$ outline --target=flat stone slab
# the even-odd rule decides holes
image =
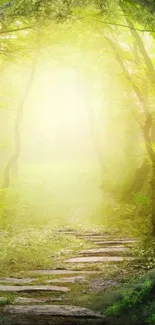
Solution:
[[[94,254],[95,255],[99,255],[104,254],[102,255],[110,254],[110,255],[112,254],[121,253],[128,250],[127,249],[126,247],[106,247],[106,248],[90,249],[81,251],[80,254],[85,255],[90,255]]]
[[[112,235],[105,233],[96,233],[98,232],[95,233],[91,232],[93,233],[89,232],[91,233],[82,233],[79,235],[84,236],[92,236],[90,237],[97,236],[102,236],[107,237],[108,235],[108,237]]]
[[[81,274],[88,274],[92,275],[90,274],[102,273],[99,271],[95,271],[79,270],[35,270],[30,272],[35,274],[42,275],[66,275]]]
[[[87,282],[86,278],[83,276],[78,276],[76,277],[61,278],[57,279],[47,280],[46,283],[75,283],[73,284]]]
[[[111,236],[106,233],[99,233],[95,232],[97,233],[91,232],[86,232],[70,231],[66,231],[61,230],[57,231],[57,234],[61,234],[70,235],[83,237],[90,236]]]
[[[0,283],[14,283],[19,284],[30,283],[37,280],[34,278],[13,278],[7,277],[9,278],[0,278]]]
[[[108,235],[104,236],[103,234],[103,236],[99,235],[94,236],[96,235],[92,236],[84,236],[84,238],[85,240],[94,241],[92,242],[97,241],[103,240],[101,241],[106,240],[114,240],[110,238],[112,237]]]
[[[13,303],[16,304],[34,304],[47,303],[55,301],[63,301],[64,298],[55,298],[57,297],[53,298],[30,298],[22,297],[19,297],[15,298],[15,299]]]
[[[57,231],[57,234],[68,235],[76,236],[79,234],[77,232],[73,231],[59,231],[61,230]]]
[[[130,244],[136,243],[139,241],[133,240],[107,240],[105,241],[95,241],[94,244],[99,245],[115,245]]]
[[[47,305],[41,306],[35,305],[31,306],[9,305],[3,309],[2,315],[4,320],[4,324],[7,325],[13,324],[20,325],[32,325],[36,324],[61,325],[67,324],[72,325],[82,325],[87,324],[100,325],[106,324],[105,320],[106,320],[105,316],[98,312],[95,312],[86,308],[79,307],[66,305]]]
[[[112,256],[91,256],[89,257],[82,257],[72,258],[65,261],[65,262],[72,263],[92,263],[97,262],[95,263],[106,262],[117,262],[130,261],[135,259],[131,257]]]
[[[113,248],[116,249],[116,248],[124,248],[124,249],[128,249],[129,248],[121,244],[119,245],[119,244],[116,244],[116,245],[115,244],[114,245],[110,245],[110,247],[109,246],[106,246],[103,249],[113,249]],[[102,249],[102,248],[101,248]]]
[[[102,234],[85,234],[81,235],[78,235],[78,236],[88,240],[94,240],[99,238],[103,239],[112,238],[112,236],[105,234],[106,235]]]
[[[65,287],[54,286],[42,285],[23,286],[14,286],[4,285],[0,285],[0,292],[37,292],[41,291],[62,292],[66,292],[70,291],[69,288]]]

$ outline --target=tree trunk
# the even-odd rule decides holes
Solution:
[[[151,216],[152,230],[152,234],[155,238],[155,154],[152,146],[152,142],[154,142],[155,136],[155,126],[153,125],[153,121],[152,116],[150,113],[146,118],[146,125],[144,129],[143,127],[144,133],[144,137],[147,151],[151,160],[152,164],[152,168],[151,189]],[[131,28],[131,33],[135,39],[139,48],[139,50],[143,57],[147,68],[148,73],[148,77],[150,81],[150,82],[154,84],[155,80],[155,71],[154,66],[148,54],[143,41],[142,40],[138,32],[134,30]],[[132,21],[127,20],[130,28],[134,25],[130,22]]]
[[[11,157],[10,158],[4,169],[3,188],[6,189],[9,187],[10,183],[10,174],[12,170],[18,163],[18,159],[20,155],[21,149],[21,141],[20,132],[21,124],[23,116],[24,107],[25,101],[28,95],[28,94],[33,82],[36,68],[36,58],[34,58],[34,59],[30,76],[25,90],[22,98],[19,104],[17,111],[16,119],[15,124],[15,135],[14,133],[15,139],[15,150]]]
[[[138,32],[134,29],[134,26],[132,22],[128,19],[126,19],[131,33],[133,37],[137,43],[139,50],[145,62],[147,69],[148,73],[148,77],[150,81],[150,82],[154,84],[155,80],[155,71],[153,63],[147,51],[143,41],[141,37]]]
[[[116,46],[111,40],[107,38],[115,54],[115,56],[117,60],[121,67],[121,68],[125,75],[127,80],[130,82],[136,95],[141,107],[143,110],[145,118],[145,124],[141,126],[142,131],[143,133],[145,144],[147,152],[151,161],[152,169],[151,184],[152,186],[151,191],[152,189],[151,196],[151,216],[152,230],[152,234],[155,238],[155,153],[152,144],[153,140],[155,136],[155,131],[154,129],[152,113],[149,110],[149,108],[148,101],[144,101],[144,97],[140,90],[134,82],[133,83],[132,77],[126,68],[123,61],[118,52]],[[146,65],[150,82],[154,84],[155,80],[155,70],[151,60],[147,52],[144,44],[140,36],[137,31],[133,30],[133,24],[128,20],[127,20],[132,34],[136,41],[138,46],[139,50],[143,57]],[[142,173],[138,171],[138,175]],[[145,170],[143,170],[143,173],[145,173]],[[144,165],[143,168],[145,167]]]
[[[151,208],[151,218],[152,230],[152,234],[155,238],[155,163],[154,161],[152,168],[152,173],[151,188],[152,192],[151,195],[152,199]]]
[[[136,170],[134,178],[132,184],[129,189],[126,190],[122,197],[122,201],[126,202],[127,203],[131,203],[131,202],[133,198],[133,194],[135,194],[141,192],[142,189],[147,178],[151,168],[147,161],[145,160],[144,159],[142,166]]]
[[[118,62],[125,77],[128,82],[130,83],[137,98],[140,106],[146,116],[148,115],[148,100],[145,99],[137,85],[134,83],[132,77],[126,67],[124,62],[119,53],[118,49],[117,42],[114,43],[112,40],[107,37],[106,38],[108,41],[110,46],[113,51],[117,61]],[[135,193],[140,192],[145,182],[147,176],[149,172],[150,168],[150,167],[145,159],[141,167],[137,169],[133,182],[133,183],[129,189],[125,192],[122,198],[122,200],[128,203],[130,203],[132,199],[133,195],[133,191]]]

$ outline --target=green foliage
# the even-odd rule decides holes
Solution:
[[[155,324],[155,313],[154,313],[150,316],[149,317],[146,322],[146,324],[153,325]]]
[[[13,303],[14,299],[14,297],[13,296],[8,294],[7,296],[3,297],[0,298],[0,306],[3,306],[8,305]]]
[[[137,290],[133,289],[126,290],[128,291],[124,293],[124,294],[121,301],[119,301],[113,305],[108,308],[107,307],[106,314],[109,315],[114,316],[118,316],[122,313],[124,312],[128,312],[131,308],[136,308],[137,305],[142,304],[142,303],[150,293],[150,292],[152,288],[152,283],[150,280],[146,280],[141,288]]]
[[[141,265],[142,269],[147,269],[145,270],[153,269],[155,266],[155,242],[151,239],[153,238],[146,237],[138,246],[134,248],[133,252],[137,258],[139,258],[141,261]]]
[[[155,282],[154,281],[154,277],[147,273],[146,275],[137,280],[128,284],[121,290],[122,294],[120,298],[113,304],[108,307],[105,312],[110,319],[112,320],[113,324],[117,324],[121,325],[125,324],[129,325],[130,324],[134,325],[147,324],[154,324],[155,304],[153,300]]]
[[[145,195],[142,193],[135,193],[137,194],[133,194],[133,198],[135,203],[137,204],[135,205],[140,205],[147,209],[150,207],[150,198]]]
[[[64,0],[52,1],[48,0],[44,1],[36,0],[17,0],[15,1],[14,1],[12,6],[7,10],[7,14],[8,16],[13,18],[14,16],[18,17],[19,16],[29,18],[36,18],[42,21],[46,18],[58,21],[60,20],[61,22],[69,17],[71,17],[73,12],[73,9],[78,6],[79,8],[87,6],[89,3],[89,1],[85,1],[77,0],[79,1],[69,0]]]
[[[8,201],[7,200],[7,190],[3,189],[0,189],[0,227],[4,228],[3,227],[4,223],[5,225],[5,227],[8,221],[8,217],[10,217],[12,209]]]
[[[134,218],[136,207],[135,205],[118,203],[119,202],[114,202],[114,204],[109,207],[110,210],[108,214],[107,223],[107,228],[115,229],[117,231],[119,228],[120,233],[129,234],[133,236],[136,236],[140,234],[142,229],[137,227],[138,223],[138,220]]]

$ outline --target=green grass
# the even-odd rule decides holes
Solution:
[[[8,304],[12,304],[15,298],[14,296],[10,294],[6,294],[5,296],[1,297],[0,302],[0,307],[4,306]]]
[[[43,227],[38,229],[31,228],[23,229],[13,229],[9,232],[1,231],[0,240],[0,276],[12,276],[20,273],[23,274],[27,271],[38,269],[50,269],[55,267],[59,268],[64,267],[62,263],[67,258],[71,257],[73,253],[88,246],[85,243],[79,239],[72,236],[68,236],[61,234],[57,234],[55,230],[47,227]]]

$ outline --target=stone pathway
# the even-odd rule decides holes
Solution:
[[[12,304],[2,307],[3,325],[29,325],[33,324],[50,325],[63,325],[61,324],[80,325],[90,324],[94,325],[101,324],[106,324],[106,318],[102,315],[86,308],[78,307],[66,304],[66,300],[68,301],[67,293],[70,293],[76,289],[76,286],[83,288],[83,284],[87,286],[86,290],[94,292],[104,290],[109,286],[116,286],[118,281],[109,279],[103,279],[103,270],[97,269],[98,265],[112,266],[113,269],[123,262],[129,262],[133,261],[130,251],[130,247],[138,241],[127,238],[119,239],[111,238],[108,234],[84,233],[80,233],[69,231],[65,232],[59,231],[67,236],[75,236],[88,243],[90,248],[85,250],[79,251],[78,255],[70,258],[64,261],[63,269],[47,270],[36,270],[29,272],[29,278],[0,278],[0,295],[3,293],[22,293],[30,296],[16,296]],[[0,304],[6,298],[0,297]],[[53,302],[57,302],[57,305],[52,305]],[[42,295],[46,293],[46,297]],[[81,288],[81,294],[83,292]]]

